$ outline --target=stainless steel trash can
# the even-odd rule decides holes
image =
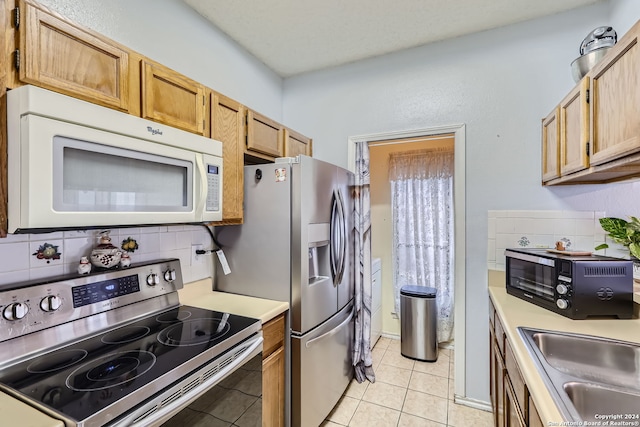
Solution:
[[[437,310],[436,301],[437,289],[430,287],[406,285],[402,287],[400,291],[401,347],[401,354],[406,357],[423,361],[435,362],[438,356],[437,337]]]

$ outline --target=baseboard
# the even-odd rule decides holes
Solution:
[[[492,412],[492,408],[490,402],[481,401],[474,399],[472,399],[455,395],[454,398],[454,403],[470,407],[476,409],[483,410],[488,412]]]

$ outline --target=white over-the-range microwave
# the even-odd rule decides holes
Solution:
[[[7,92],[8,168],[8,229],[10,233],[50,231],[64,229],[138,226],[142,225],[203,223],[222,220],[222,178],[223,166],[221,142],[33,86],[28,85]]]

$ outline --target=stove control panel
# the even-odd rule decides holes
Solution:
[[[17,284],[8,290],[0,291],[0,342],[78,319],[130,305],[135,303],[175,292],[183,287],[180,262],[177,258],[167,260],[136,264],[128,268],[110,271],[100,271],[87,275],[72,275],[60,277],[55,280]]]

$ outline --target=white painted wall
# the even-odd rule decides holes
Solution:
[[[580,210],[603,211],[611,215],[640,214],[639,183],[553,188],[541,187],[540,182],[541,135],[540,121],[574,85],[570,71],[570,62],[577,57],[580,42],[595,27],[608,24],[609,15],[617,19],[622,27],[628,27],[640,17],[640,12],[632,0],[616,0],[549,17],[400,52],[335,68],[287,79],[284,85],[284,121],[290,126],[314,138],[314,156],[347,167],[347,140],[348,136],[432,127],[460,123],[466,123],[466,236],[466,330],[465,381],[466,397],[487,402],[489,398],[487,328],[487,210]]]
[[[180,0],[82,0],[41,0],[40,3],[68,18],[100,33],[213,89],[226,95],[279,122],[282,117],[282,79],[257,59],[241,48],[217,28]]]

